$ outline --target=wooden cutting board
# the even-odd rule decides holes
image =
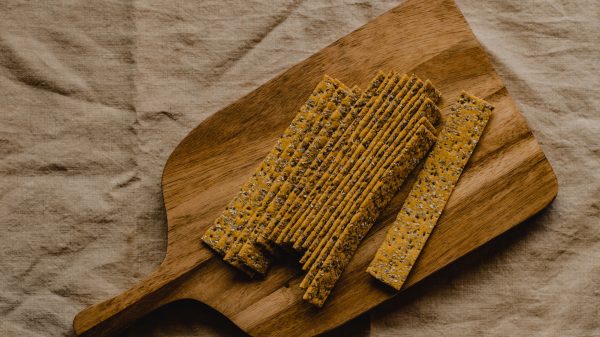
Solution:
[[[111,299],[88,308],[75,316],[74,329],[78,335],[111,336],[142,316],[163,305],[179,299],[196,299],[218,310],[251,335],[264,336],[308,336],[329,330],[372,308],[397,294],[372,279],[365,270],[401,205],[408,188],[406,184],[365,239],[323,308],[318,310],[301,299],[303,292],[298,286],[302,276],[299,267],[290,263],[274,265],[264,280],[250,280],[224,263],[200,242],[200,237],[273,145],[318,81],[327,73],[349,85],[356,84],[364,89],[377,70],[413,73],[424,79],[430,79],[444,96],[440,106],[445,114],[462,89],[488,100],[497,107],[477,148],[448,203],[440,220],[405,285],[410,286],[532,216],[551,202],[557,193],[557,182],[551,167],[523,118],[456,5],[450,0],[409,0],[305,60],[209,118],[193,130],[176,148],[166,163],[162,179],[162,185],[168,221],[168,245],[166,257],[158,269],[134,287]]]

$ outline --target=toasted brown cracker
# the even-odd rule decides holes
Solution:
[[[369,98],[367,103],[358,107],[358,114],[354,121],[346,130],[327,157],[322,159],[322,163],[309,173],[312,177],[306,180],[306,184],[300,193],[297,194],[295,200],[289,208],[287,213],[281,221],[284,223],[284,227],[277,237],[273,237],[279,244],[283,243],[283,239],[287,237],[290,233],[293,233],[292,228],[298,216],[302,214],[306,209],[307,205],[306,201],[311,199],[321,189],[322,177],[326,174],[328,169],[333,165],[336,160],[338,153],[345,147],[354,131],[358,126],[363,117],[374,104],[380,92],[384,90],[392,74],[384,79],[377,88],[376,94]]]
[[[380,117],[380,106],[387,101],[387,96],[391,93],[394,88],[396,83],[400,81],[399,76],[395,76],[378,98],[376,103],[364,116],[359,125],[354,131],[344,149],[338,153],[333,165],[329,169],[321,178],[321,188],[313,193],[314,197],[309,197],[305,203],[307,209],[299,216],[292,218],[292,222],[295,223],[291,234],[288,234],[288,240],[292,243],[303,240],[306,234],[313,230],[316,224],[313,220],[320,210],[327,202],[331,196],[357,161],[361,154],[365,152],[368,146],[370,139],[378,132],[382,125],[377,123]],[[301,248],[294,244],[294,248]]]
[[[407,176],[424,156],[435,141],[435,137],[425,126],[421,126],[394,163],[361,206],[360,210],[353,218],[337,241],[328,257],[323,262],[303,297],[304,299],[317,306],[322,306],[356,250],[359,244],[373,224],[381,209],[388,202]]]
[[[328,217],[331,224],[329,230],[321,235],[318,240],[313,241],[311,245],[299,262],[304,263],[303,269],[307,270],[318,256],[321,250],[325,248],[325,255],[335,241],[330,238],[339,236],[343,229],[339,224],[347,222],[346,218],[356,210],[367,196],[374,184],[404,147],[408,139],[409,140],[420,125],[425,125],[432,133],[436,132],[431,123],[436,123],[440,116],[439,110],[435,106],[428,98],[420,97],[406,117],[410,116],[407,124],[402,119],[388,131],[392,131],[387,144],[383,142],[373,145],[380,150],[367,163],[374,163],[373,168],[371,172],[364,170],[359,177],[354,177],[349,184],[353,187],[340,203],[338,209]],[[401,129],[397,127],[397,124],[406,124],[406,127]],[[381,157],[381,161],[376,159]]]
[[[391,228],[389,229],[385,239],[367,270],[372,276],[396,289],[400,290],[439,218],[447,202],[491,115],[492,107],[484,101],[468,94],[464,93],[459,98],[455,111],[446,119],[444,127],[440,133],[439,139],[426,160],[409,195]]]
[[[230,263],[239,259],[238,252],[251,235],[254,224],[249,221],[260,213],[274,195],[270,188],[276,189],[280,186],[286,175],[286,171],[291,164],[299,161],[304,151],[312,141],[315,136],[321,129],[322,125],[318,122],[323,115],[328,115],[331,113],[330,109],[334,109],[340,104],[341,100],[349,94],[349,89],[341,84],[336,91],[331,95],[324,95],[313,109],[307,114],[304,122],[301,126],[297,128],[295,136],[286,138],[284,143],[283,148],[278,157],[273,156],[265,158],[265,166],[268,167],[264,175],[259,175],[257,181],[258,189],[253,193],[249,199],[251,210],[245,214],[241,214],[235,219],[236,225],[240,226],[241,230],[233,234],[234,239],[227,250],[224,260]],[[260,261],[262,266],[269,260],[267,256],[261,256]],[[262,269],[257,272],[264,272]]]

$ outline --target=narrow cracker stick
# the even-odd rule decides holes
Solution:
[[[354,172],[350,180],[346,183],[345,191],[337,196],[338,200],[336,208],[326,213],[323,219],[326,223],[323,227],[327,230],[316,229],[313,233],[312,241],[307,240],[304,247],[308,249],[300,262],[305,263],[307,258],[311,253],[322,238],[331,234],[333,229],[330,225],[333,221],[341,221],[340,214],[348,214],[344,210],[346,204],[355,205],[361,205],[358,199],[357,191],[367,185],[373,175],[379,173],[381,166],[393,159],[397,152],[401,151],[403,146],[416,130],[415,126],[422,117],[431,121],[426,124],[430,129],[431,132],[436,133],[431,123],[437,123],[440,117],[440,113],[436,106],[428,99],[423,96],[414,98],[403,110],[399,115],[396,120],[385,133],[382,138],[372,144],[375,150],[365,157],[362,166]]]
[[[407,81],[403,81],[398,83],[392,92],[385,98],[385,102],[380,106],[379,110],[374,112],[370,122],[359,134],[357,138],[361,140],[358,145],[353,144],[354,150],[350,150],[351,155],[347,156],[339,163],[339,168],[335,170],[336,175],[331,177],[325,192],[319,197],[308,214],[302,216],[298,221],[302,223],[298,226],[299,230],[294,233],[291,240],[294,249],[300,250],[304,247],[304,243],[317,232],[320,231],[324,221],[322,221],[323,214],[331,208],[335,208],[336,197],[341,193],[347,193],[343,188],[348,180],[355,168],[360,167],[364,158],[372,151],[372,144],[377,142],[381,135],[393,122],[397,116],[393,114],[397,106],[404,103],[414,92],[410,90],[413,86],[409,86]],[[414,86],[418,86],[422,83],[418,80]]]
[[[321,308],[325,301],[364,237],[373,224],[382,209],[391,199],[406,177],[426,154],[435,141],[435,137],[426,127],[421,126],[393,166],[386,174],[363,204],[360,210],[348,225],[315,276],[302,298]]]
[[[367,150],[369,143],[377,133],[385,124],[386,118],[378,108],[382,104],[375,104],[372,109],[365,116],[361,122],[362,127],[356,129],[347,145],[345,150],[339,152],[334,163],[325,174],[321,178],[322,183],[320,188],[315,190],[311,193],[314,197],[309,196],[305,202],[305,209],[292,218],[291,222],[295,224],[288,236],[286,242],[294,243],[299,240],[303,240],[306,234],[310,232],[314,226],[312,220],[314,217],[327,202],[330,195],[334,193],[336,189],[357,161],[361,154]],[[387,98],[393,87],[385,91],[377,100],[381,102],[388,102]],[[422,82],[418,81],[413,86],[422,85]],[[294,245],[294,248],[299,249],[298,245]]]
[[[430,81],[426,81],[425,85],[413,96],[407,104],[403,104],[400,110],[374,139],[370,141],[369,149],[358,159],[352,170],[352,174],[345,177],[343,181],[329,198],[326,206],[322,207],[318,214],[311,220],[315,225],[309,228],[310,232],[304,241],[298,240],[294,243],[294,248],[298,249],[302,248],[306,249],[310,247],[317,236],[321,236],[329,230],[326,224],[330,224],[332,219],[338,216],[330,216],[344,206],[339,204],[345,199],[350,190],[356,187],[355,182],[360,176],[372,171],[377,162],[374,158],[382,158],[383,152],[383,147],[387,147],[386,139],[393,141],[394,138],[390,138],[390,134],[399,134],[426,99],[429,101],[427,107],[435,107],[432,101],[426,98],[431,92],[435,92]],[[380,153],[379,157],[373,155],[374,152]],[[432,122],[437,122],[438,115]],[[310,252],[304,256],[310,256]],[[354,200],[355,203],[359,201]]]
[[[233,232],[233,220],[239,213],[249,211],[246,207],[249,196],[256,188],[256,183],[258,175],[265,170],[264,160],[258,167],[253,175],[242,187],[236,196],[230,202],[223,213],[215,220],[214,225],[209,228],[205,233],[202,238],[205,243],[217,252],[223,255],[226,251],[226,247],[219,246],[218,243]],[[310,110],[316,105],[320,97],[327,93],[332,93],[338,86],[338,82],[329,76],[325,75],[315,88],[307,100],[277,143],[274,150],[269,154],[273,156],[278,156],[278,152],[282,151],[283,145],[287,138],[293,137],[294,133],[298,126],[302,124]]]
[[[239,212],[233,221],[233,226],[230,226],[231,233],[219,241],[218,246],[226,251],[224,260],[233,266],[247,273],[248,267],[243,265],[237,258],[238,244],[245,236],[247,231],[245,224],[246,219],[251,216],[260,203],[260,200],[266,196],[266,192],[278,172],[285,163],[294,157],[295,150],[302,141],[303,133],[306,134],[313,124],[316,115],[322,113],[323,107],[330,100],[334,101],[338,99],[339,95],[344,95],[347,89],[343,84],[339,84],[337,89],[333,93],[329,92],[325,92],[319,99],[316,106],[311,109],[306,115],[303,122],[296,124],[296,134],[289,138],[281,147],[278,158],[267,156],[263,161],[263,170],[259,172],[255,185],[256,187],[249,196],[243,212]],[[267,261],[269,259],[264,255],[263,260]]]
[[[407,104],[402,103],[401,108],[399,113],[395,113],[383,129],[371,140],[367,149],[356,161],[357,161],[351,171],[347,170],[348,174],[345,174],[342,181],[337,187],[337,189],[330,194],[327,201],[315,216],[310,219],[313,223],[306,230],[310,232],[306,234],[306,238],[300,238],[295,241],[294,247],[298,250],[309,247],[312,242],[315,238],[330,229],[325,226],[328,222],[329,215],[336,210],[339,205],[339,201],[346,197],[352,187],[350,183],[352,179],[361,175],[365,170],[369,171],[373,168],[365,160],[372,156],[373,151],[379,151],[375,146],[381,143],[383,138],[385,144],[390,145],[385,142],[388,138],[390,132],[398,132],[403,131],[396,126],[405,118],[408,111],[414,112],[412,106],[418,97],[408,95],[404,100],[411,98]],[[342,171],[342,174],[346,172]]]
[[[274,255],[274,245],[269,241],[267,241],[267,234],[273,229],[267,227],[286,201],[293,188],[298,184],[311,163],[317,158],[318,154],[322,152],[323,148],[338,133],[340,128],[345,129],[354,117],[351,115],[352,107],[357,101],[361,93],[360,88],[354,86],[350,95],[343,99],[341,104],[325,123],[323,127],[308,148],[296,166],[293,166],[288,178],[279,189],[272,201],[268,206],[264,213],[256,220],[257,226],[253,235],[256,236],[255,242]]]
[[[333,111],[329,113],[324,112],[322,120],[319,123],[323,125],[316,137],[314,138],[306,150],[299,154],[300,159],[297,163],[291,162],[284,169],[281,176],[274,182],[262,203],[261,206],[250,219],[246,226],[253,229],[248,238],[241,248],[238,254],[239,259],[245,264],[260,273],[264,273],[268,267],[270,259],[264,254],[264,250],[256,245],[256,241],[260,232],[264,229],[264,223],[258,220],[268,216],[274,212],[270,207],[276,204],[281,205],[289,191],[291,184],[297,182],[299,172],[303,172],[327,140],[339,125],[339,121],[347,115],[351,107],[356,101],[359,94],[358,88],[354,87],[352,93],[342,100],[340,104],[336,106],[333,102],[329,102],[325,111]]]
[[[414,136],[421,126],[424,126],[433,134],[435,130],[426,117],[422,117],[415,127],[406,127],[410,129],[400,144],[395,149],[386,161],[385,166],[379,169],[377,175],[371,179],[358,198],[360,202],[349,203],[347,208],[343,210],[343,216],[334,220],[335,221],[328,236],[324,237],[308,258],[306,253],[300,262],[304,263],[303,270],[308,270],[308,273],[299,286],[304,289],[308,287],[322,263],[328,256],[331,250],[345,229],[345,225],[351,222],[354,215],[360,211],[360,207],[366,198],[368,198],[375,187],[381,180],[381,175],[385,176],[389,173],[389,169],[405,149],[406,145]]]
[[[279,220],[283,225],[280,231],[275,231],[272,236],[275,239],[277,244],[282,244],[285,237],[290,233],[293,223],[292,221],[298,212],[300,215],[307,207],[306,203],[307,199],[312,198],[321,188],[322,178],[330,167],[334,165],[339,153],[346,148],[351,136],[357,128],[359,128],[365,115],[377,101],[382,92],[386,89],[393,74],[389,73],[383,80],[375,92],[370,98],[366,104],[361,107],[357,107],[358,114],[354,120],[348,127],[326,156],[317,158],[316,165],[312,165],[306,176],[305,184],[300,192],[296,194],[293,202],[289,207],[288,212]]]
[[[367,269],[368,273],[397,290],[400,290],[437,222],[444,208],[490,117],[493,107],[482,100],[463,92],[459,98],[455,112],[448,117],[439,136],[439,140],[427,158],[421,171],[393,225],[388,231],[384,241]]]
[[[380,102],[380,97],[389,90],[390,82],[395,75],[390,74],[382,84],[383,88],[378,94],[370,99],[368,104],[362,107],[355,121],[350,125],[334,148],[320,166],[318,170],[318,174],[312,180],[307,180],[308,184],[304,187],[302,193],[298,194],[294,203],[290,208],[291,211],[281,220],[285,222],[285,227],[277,238],[276,243],[282,244],[286,238],[292,234],[294,229],[292,227],[298,218],[309,207],[308,203],[322,190],[323,185],[331,174],[331,170],[336,167],[341,160],[340,156],[344,154],[357,131],[366,125],[366,117],[370,111],[375,109],[378,102]]]
[[[313,112],[306,117],[307,121],[304,134],[298,132],[299,136],[295,143],[291,143],[281,155],[279,158],[271,160],[269,164],[270,170],[257,183],[262,188],[253,194],[250,201],[252,210],[246,218],[241,216],[236,218],[236,223],[243,227],[227,251],[224,258],[225,261],[231,263],[235,261],[239,261],[238,253],[242,246],[248,239],[253,229],[252,224],[247,222],[260,212],[274,195],[269,192],[270,188],[281,184],[282,179],[285,179],[286,172],[291,164],[295,164],[300,158],[316,134],[320,131],[322,124],[318,123],[321,117],[329,114],[336,109],[342,99],[349,94],[347,88],[339,87],[331,97],[331,99],[322,97]],[[262,256],[260,261],[267,264],[268,256]],[[255,270],[259,272],[263,272],[263,270]]]
[[[292,220],[293,224],[295,222],[293,233],[289,233],[286,242],[292,243],[295,249],[300,249],[299,245],[312,230],[314,226],[313,220],[323,207],[328,203],[330,195],[336,192],[337,188],[347,173],[355,164],[360,155],[366,151],[371,140],[386,123],[389,118],[385,113],[390,102],[398,95],[400,89],[403,95],[406,91],[405,87],[406,83],[406,75],[399,81],[390,83],[391,86],[378,97],[377,102],[369,112],[365,116],[361,122],[363,125],[355,131],[346,147],[339,153],[333,165],[321,178],[322,184],[321,188],[319,189],[320,195],[315,192],[313,193],[314,197],[307,198],[305,211],[296,215]]]
[[[332,215],[327,217],[328,224],[324,225],[327,231],[322,231],[311,244],[300,261],[304,264],[303,269],[308,270],[323,248],[327,246],[326,254],[333,244],[335,240],[330,241],[331,236],[338,237],[343,229],[339,224],[347,221],[343,218],[353,213],[367,196],[374,183],[391,163],[404,147],[406,143],[416,131],[420,125],[425,125],[433,133],[437,132],[431,123],[437,123],[441,115],[439,111],[432,101],[427,98],[423,100],[419,100],[420,104],[413,107],[412,111],[419,110],[409,114],[409,120],[404,128],[395,128],[392,130],[399,130],[390,135],[392,144],[381,142],[374,146],[379,149],[377,153],[369,158],[367,163],[374,163],[374,167],[370,172],[365,170],[359,177],[354,177],[349,184],[352,188],[343,198],[338,207]],[[381,161],[376,159],[381,157]]]
[[[315,179],[319,176],[317,171],[327,164],[325,164],[328,155],[333,151],[337,151],[337,147],[346,129],[357,123],[359,113],[364,106],[372,103],[371,99],[374,95],[378,95],[379,91],[383,90],[385,75],[380,71],[374,78],[366,90],[362,94],[358,101],[354,105],[351,110],[342,121],[338,128],[310,165],[304,174],[288,196],[284,204],[277,213],[276,216],[271,219],[264,232],[269,234],[267,238],[259,237],[258,243],[265,245],[269,242],[274,242],[282,230],[282,220],[285,215],[291,213],[289,210],[299,194],[302,197],[301,191],[306,187],[310,186]]]
[[[315,115],[324,108],[325,104],[331,99],[336,96],[340,89],[345,89],[339,87],[339,82],[333,82],[333,85],[328,85],[334,89],[323,92],[323,93],[312,106],[309,110],[305,112],[298,122],[291,124],[272,150],[263,160],[259,170],[256,175],[256,181],[244,204],[244,208],[239,210],[235,217],[225,224],[230,225],[225,227],[225,234],[221,240],[217,243],[217,248],[228,251],[230,247],[237,238],[246,223],[246,219],[250,216],[254,208],[261,199],[266,193],[266,188],[270,180],[273,173],[282,161],[286,161],[289,157],[310,127]]]
[[[403,148],[406,142],[414,133],[420,125],[424,125],[433,133],[435,133],[435,129],[427,119],[426,117],[421,117],[419,121],[410,126],[407,134],[398,136],[399,140],[396,144],[390,146],[390,152],[383,156],[385,160],[378,164],[376,169],[371,174],[364,174],[354,183],[351,191],[345,196],[343,201],[333,214],[328,218],[328,222],[324,227],[328,229],[320,233],[311,244],[305,252],[300,261],[303,265],[303,270],[309,269],[317,257],[326,256],[331,247],[339,236],[343,230],[341,224],[346,223],[348,219],[359,206],[375,183],[384,170]]]

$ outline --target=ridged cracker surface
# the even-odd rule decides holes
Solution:
[[[406,148],[393,164],[391,168],[383,179],[379,181],[375,189],[365,201],[358,212],[347,226],[341,236],[337,241],[328,257],[322,264],[303,297],[313,305],[322,306],[356,250],[358,246],[375,221],[381,209],[393,196],[406,177],[418,164],[435,141],[435,137],[426,127],[422,126],[408,143]]]
[[[353,174],[359,174],[366,169],[370,169],[370,167],[364,167],[365,161],[372,157],[372,152],[376,151],[372,145],[379,143],[380,139],[385,136],[386,132],[394,125],[395,120],[400,117],[396,110],[397,106],[401,106],[410,89],[410,80],[406,75],[398,83],[396,88],[386,99],[390,102],[384,107],[384,111],[377,120],[377,126],[370,126],[365,129],[360,137],[368,143],[367,150],[357,159],[351,174],[347,174],[336,190],[332,193],[327,201],[312,220],[314,227],[304,235],[304,240],[295,240],[294,247],[299,250],[303,248],[310,248],[312,242],[323,234],[328,231],[327,224],[331,218],[331,214],[337,209],[342,198],[346,195],[352,187],[347,183]],[[342,171],[339,175],[343,175]],[[380,130],[380,132],[375,131]]]
[[[319,189],[313,198],[309,197],[306,203],[306,208],[303,215],[291,221],[296,223],[293,232],[289,241],[294,244],[294,248],[298,249],[302,248],[295,242],[301,241],[313,230],[317,222],[315,218],[322,207],[326,205],[331,198],[336,192],[343,180],[354,166],[360,157],[368,148],[369,142],[379,131],[382,126],[379,122],[384,116],[381,115],[381,107],[387,105],[387,98],[393,91],[397,83],[401,80],[400,76],[395,75],[377,99],[376,103],[373,106],[365,115],[359,126],[355,131],[345,149],[339,153],[335,161],[336,164],[329,169],[326,175],[322,176],[323,187]]]
[[[273,221],[269,226],[273,226],[273,230],[269,235],[270,240],[277,243],[281,243],[283,239],[291,228],[291,220],[295,213],[299,211],[301,206],[318,181],[321,176],[332,163],[337,153],[344,144],[346,135],[354,130],[362,117],[365,107],[369,107],[373,104],[376,98],[384,87],[387,80],[385,75],[379,73],[375,78],[371,84],[372,90],[365,91],[350,113],[353,117],[351,124],[345,124],[345,130],[336,136],[336,141],[329,142],[322,150],[301,179],[301,180]]]
[[[234,234],[235,239],[225,254],[224,260],[237,267],[241,262],[238,253],[253,231],[252,219],[262,212],[264,208],[274,196],[277,189],[285,179],[286,173],[291,165],[298,162],[306,149],[323,126],[318,121],[333,112],[328,109],[335,110],[342,100],[350,93],[348,87],[336,81],[338,87],[332,95],[326,95],[321,97],[316,107],[310,110],[292,137],[286,138],[279,156],[266,156],[264,165],[268,168],[264,176],[259,175],[257,182],[257,189],[249,199],[251,211],[244,215],[236,218],[236,223],[241,229]],[[261,264],[267,263],[269,259],[267,256],[261,256]],[[263,269],[255,271],[263,273]]]

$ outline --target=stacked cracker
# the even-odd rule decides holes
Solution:
[[[327,76],[319,83],[290,126],[247,183],[203,237],[203,241],[224,256],[225,261],[249,274],[265,273],[278,246],[294,249],[303,253],[301,260],[303,269],[309,271],[300,286],[307,290],[303,298],[321,307],[353,254],[381,211],[393,196],[406,177],[426,155],[436,139],[434,126],[441,116],[435,104],[439,98],[439,94],[428,80],[424,82],[414,76],[379,73],[362,94],[357,88],[349,89],[338,81]]]

